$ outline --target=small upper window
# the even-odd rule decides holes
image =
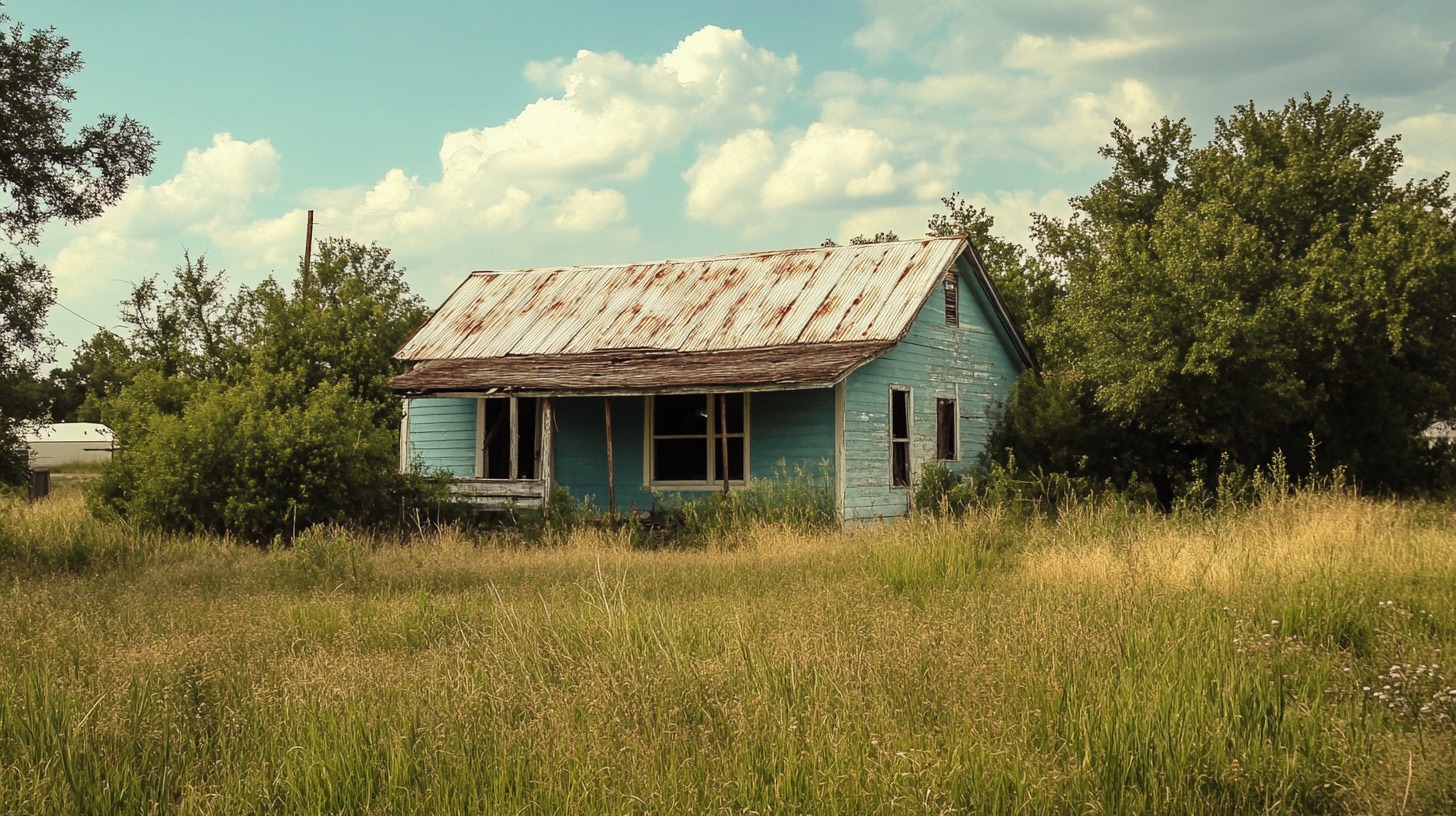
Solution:
[[[944,308],[946,325],[954,326],[958,325],[959,312],[958,307],[958,280],[954,271],[949,271],[943,281],[944,299]]]

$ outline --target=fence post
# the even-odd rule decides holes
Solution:
[[[30,474],[29,501],[34,502],[46,498],[49,492],[50,478],[50,468],[31,468]]]

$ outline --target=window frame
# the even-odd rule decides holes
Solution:
[[[913,457],[913,388],[905,386],[892,386],[889,390],[889,406],[887,428],[889,443],[889,464],[890,486],[894,489],[910,489],[914,477],[912,455]],[[896,436],[896,412],[897,396],[903,394],[904,414],[904,436]],[[897,464],[897,451],[903,451],[902,459],[904,464],[903,474]]]
[[[959,422],[958,399],[941,397],[936,399],[936,457],[938,461],[950,462],[959,460]]]
[[[953,268],[948,270],[942,281],[942,287],[945,322],[946,326],[959,326],[959,277]]]
[[[473,479],[494,482],[540,482],[544,477],[544,424],[545,400],[538,397],[518,397],[511,394],[476,397],[475,460]],[[487,404],[489,400],[503,400],[507,402],[507,437],[509,456],[508,477],[488,477],[488,459],[485,449]],[[535,466],[535,476],[520,477],[521,442],[520,437],[521,421],[521,399],[527,399],[534,403],[534,437],[531,441]]]
[[[749,392],[693,392],[686,394],[647,395],[644,415],[644,485],[649,488],[679,491],[700,490],[723,490],[723,480],[714,478],[718,469],[717,461],[721,454],[722,440],[718,410],[719,396],[742,396],[743,423],[741,432],[731,432],[726,435],[728,439],[742,438],[743,444],[742,479],[728,479],[728,487],[746,486],[750,478],[751,446],[751,401]],[[658,480],[655,472],[657,439],[699,439],[697,434],[659,434],[655,432],[658,396],[702,396],[707,402],[707,433],[705,438],[708,449],[705,480]]]

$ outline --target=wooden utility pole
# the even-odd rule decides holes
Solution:
[[[314,211],[310,209],[307,213],[306,242],[303,257],[302,276],[301,274],[302,286],[302,291],[307,292],[310,288],[310,270],[312,241],[314,222]]]

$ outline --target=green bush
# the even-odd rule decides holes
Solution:
[[[912,500],[916,511],[942,515],[960,515],[973,508],[998,508],[1017,517],[1043,516],[1054,517],[1064,510],[1082,503],[1110,497],[1139,503],[1152,500],[1141,489],[1135,475],[1124,489],[1118,490],[1107,484],[1100,484],[1089,478],[1061,472],[1049,472],[1042,469],[1028,470],[1018,468],[1015,456],[1008,453],[1007,462],[987,461],[970,474],[958,474],[937,461],[927,464],[917,479]]]
[[[731,541],[752,525],[777,525],[804,530],[830,529],[839,525],[833,482],[827,462],[812,471],[799,466],[791,468],[780,460],[772,477],[752,480],[745,486],[726,493],[713,493],[700,497],[686,498],[681,494],[659,495],[666,526],[658,540],[668,543],[699,544],[711,540]]]
[[[429,486],[425,479],[397,472],[397,434],[377,423],[375,406],[350,394],[345,384],[327,383],[300,394],[286,375],[258,375],[239,384],[200,383],[178,413],[138,410],[117,430],[126,445],[104,471],[93,493],[94,504],[143,527],[228,534],[260,544],[280,537],[287,539],[314,525],[328,523],[376,525],[400,519],[402,507],[419,501]]]

